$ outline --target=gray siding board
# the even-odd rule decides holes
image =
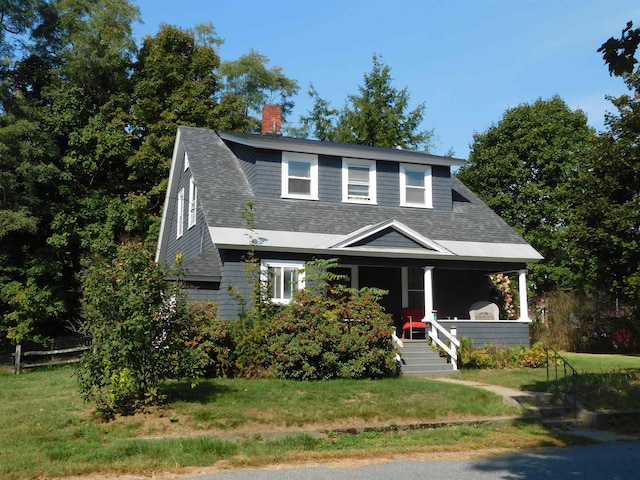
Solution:
[[[452,185],[450,171],[448,167],[444,167],[432,166],[432,189],[433,207],[435,210],[452,211]]]
[[[397,207],[400,202],[399,165],[395,163],[378,161],[376,165],[377,177],[377,204],[384,206]]]
[[[173,210],[168,220],[170,228],[165,261],[169,263],[175,259],[176,254],[181,253],[185,261],[198,255],[202,252],[209,236],[206,226],[205,216],[200,204],[200,199],[198,198],[196,210],[196,224],[189,229],[188,224],[189,183],[191,178],[191,172],[188,168],[185,172],[181,167],[177,192],[184,188],[183,223],[183,234],[180,238],[176,238],[177,232],[177,211],[178,207],[176,194],[176,201],[173,205]]]
[[[342,181],[342,158],[326,156],[319,156],[318,162],[319,176],[319,200],[334,203],[340,203],[342,200],[342,189],[341,185]]]
[[[530,346],[529,323],[504,320],[505,321],[487,322],[476,322],[468,320],[439,320],[439,324],[449,331],[453,325],[457,328],[457,338],[459,339],[466,336],[474,341],[474,347],[480,348],[487,344],[495,344],[499,346],[510,346],[508,347],[523,345]]]

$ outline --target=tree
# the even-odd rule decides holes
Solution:
[[[475,134],[468,163],[458,171],[458,177],[475,192],[499,215],[545,257],[545,261],[531,267],[531,278],[537,291],[541,294],[559,287],[568,287],[574,284],[575,279],[570,258],[566,248],[566,230],[572,215],[569,197],[571,181],[580,169],[589,148],[589,140],[595,134],[587,124],[587,117],[582,111],[569,109],[562,99],[556,96],[548,100],[538,100],[532,104],[523,104],[507,110],[500,121],[485,132]]]
[[[602,53],[603,59],[608,66],[609,71],[611,75],[621,76],[625,74],[633,72],[638,61],[635,57],[636,50],[640,44],[640,28],[633,29],[633,24],[630,20],[623,30],[619,39],[611,37],[597,50]]]
[[[93,338],[93,349],[82,357],[82,368],[78,373],[80,389],[85,399],[95,403],[98,411],[110,419],[117,414],[130,414],[147,406],[160,403],[164,398],[159,388],[165,380],[183,372],[192,382],[201,372],[198,367],[207,363],[203,358],[207,354],[195,350],[189,343],[190,320],[179,282],[166,280],[180,277],[179,265],[169,269],[154,262],[152,252],[140,243],[130,242],[120,246],[114,259],[110,262],[99,256],[90,258],[82,275],[83,301],[83,318],[82,331]]]
[[[433,131],[419,130],[426,107],[424,103],[409,112],[410,95],[406,87],[400,90],[392,86],[391,68],[380,61],[377,55],[373,55],[372,71],[364,75],[364,84],[358,88],[359,94],[348,95],[346,105],[339,112],[329,107],[329,103],[319,97],[313,86],[308,93],[314,101],[314,106],[307,116],[301,117],[301,126],[293,131],[298,134],[312,134],[316,139],[390,148],[421,149],[428,150]]]
[[[625,80],[631,94],[610,99],[618,112],[606,114],[605,123],[606,129],[597,136],[592,153],[587,158],[587,164],[576,179],[572,189],[572,222],[571,237],[575,240],[572,244],[577,266],[591,290],[599,291],[637,308],[640,304],[640,149],[637,139],[640,134],[640,77],[637,72],[627,74]]]
[[[239,100],[244,109],[245,116],[250,120],[248,131],[260,132],[262,106],[268,103],[278,103],[281,107],[284,121],[294,106],[292,98],[297,94],[299,87],[296,81],[288,78],[283,73],[281,67],[266,68],[269,58],[252,49],[248,54],[244,55],[237,60],[223,62],[220,67],[220,72],[224,78],[225,95],[232,95]],[[251,113],[256,115],[251,118]]]

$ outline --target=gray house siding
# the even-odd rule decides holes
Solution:
[[[338,203],[342,201],[342,163],[340,158],[320,155],[318,160],[319,180],[319,198],[323,201]]]
[[[228,142],[230,148],[238,158],[241,166],[256,196],[266,198],[281,198],[282,166],[282,153],[278,151],[264,150],[259,150]],[[319,200],[324,202],[337,203],[342,203],[342,158],[324,155],[318,155],[318,182]],[[376,178],[377,204],[382,206],[397,207],[400,203],[400,191],[399,164],[392,162],[376,161]],[[432,170],[433,208],[447,211],[452,209],[451,184],[451,175],[448,167],[433,166]]]
[[[432,182],[433,208],[436,210],[441,210],[448,211],[452,210],[452,186],[450,170],[448,167],[432,166]]]
[[[466,321],[442,320],[438,323],[447,330],[450,331],[451,327],[455,326],[457,330],[457,338],[459,339],[466,336],[474,341],[474,347],[479,348],[492,343],[502,347],[507,346],[511,347],[523,345],[530,346],[529,323],[512,321]]]
[[[425,247],[417,243],[413,240],[399,232],[391,228],[388,228],[368,237],[364,240],[353,244],[354,247],[363,246],[391,248],[404,248],[425,250]]]
[[[196,208],[196,224],[188,228],[189,184],[191,177],[190,168],[185,171],[181,169],[177,192],[184,188],[183,223],[183,235],[177,239],[177,215],[178,207],[176,202],[168,220],[170,228],[166,252],[166,261],[170,263],[174,260],[177,253],[181,253],[185,261],[200,254],[204,251],[211,245],[210,238],[206,226],[204,213],[198,200]]]

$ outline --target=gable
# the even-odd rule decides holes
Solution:
[[[435,251],[435,249],[420,243],[419,243],[405,234],[391,227],[388,227],[350,245],[352,247],[390,248],[415,249],[426,249]]]

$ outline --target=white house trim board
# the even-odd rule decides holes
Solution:
[[[391,228],[408,237],[425,248],[437,252],[444,254],[450,253],[447,249],[442,247],[442,245],[422,235],[398,221],[394,219],[389,219],[378,224],[365,227],[350,234],[343,240],[331,246],[333,248],[345,248],[362,241],[388,228]]]

